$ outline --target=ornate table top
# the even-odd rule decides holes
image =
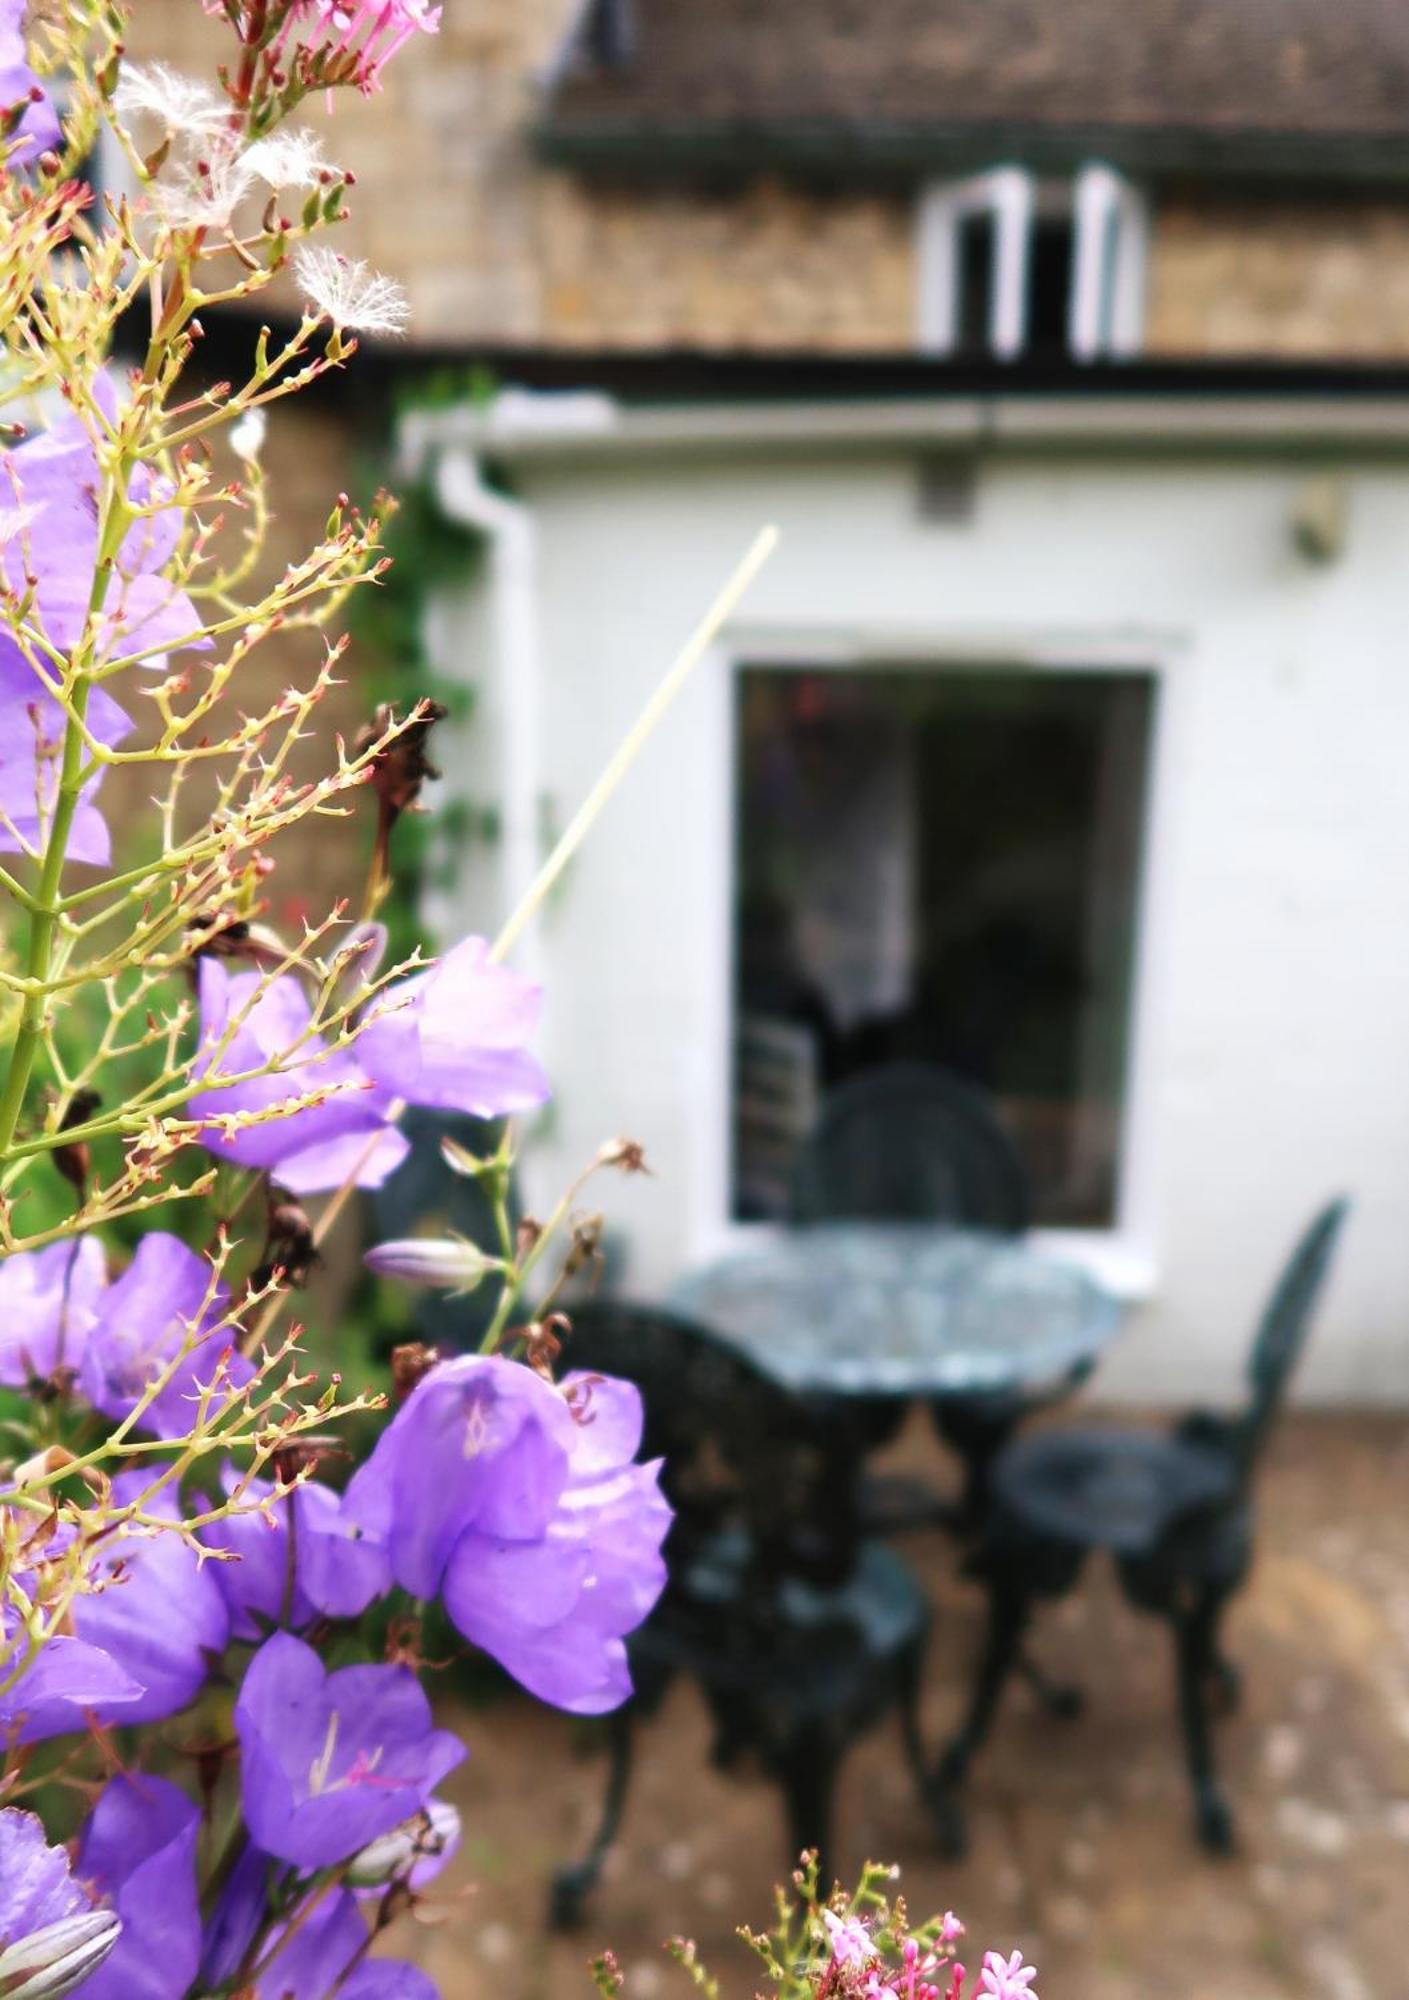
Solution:
[[[993,1392],[1056,1381],[1078,1363],[1095,1358],[1119,1330],[1119,1303],[1085,1272],[1020,1240],[933,1225],[848,1223],[789,1229],[756,1250],[732,1256],[688,1274],[672,1292],[671,1306],[708,1326],[790,1390],[934,1398]]]

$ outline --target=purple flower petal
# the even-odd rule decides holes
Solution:
[[[173,1785],[160,1778],[143,1774],[113,1778],[106,1786],[83,1833],[76,1866],[80,1878],[118,1911],[123,1931],[107,1961],[82,1985],[83,2000],[183,2000],[197,1974],[202,1930],[197,1896],[196,1861],[199,1815],[196,1806]]]
[[[281,1631],[267,1641],[250,1663],[234,1713],[242,1751],[242,1791],[246,1821],[255,1842],[265,1851],[306,1870],[341,1862],[424,1806],[439,1781],[466,1753],[454,1736],[434,1729],[426,1694],[410,1671],[392,1666],[352,1666],[326,1674],[317,1654],[301,1641]]]
[[[10,166],[29,163],[43,151],[56,149],[62,144],[62,130],[55,108],[27,59],[24,34],[25,0],[4,0],[0,7],[0,108],[9,109],[29,100],[29,106],[11,137]]]
[[[0,1696],[0,1738],[26,1744],[84,1730],[89,1716],[108,1718],[134,1707],[143,1695],[142,1685],[99,1646],[59,1635],[47,1641],[16,1684]]]
[[[275,1953],[255,1987],[256,2000],[309,2000],[336,1991],[340,2000],[437,2000],[437,1988],[427,1974],[400,1962],[368,1959],[354,1964],[367,1945],[367,1927],[353,1895],[341,1889],[318,1904]]]
[[[440,1364],[418,1385],[348,1487],[347,1511],[387,1546],[396,1580],[416,1596],[434,1595],[458,1540],[471,1524],[489,1534],[534,1541],[545,1532],[568,1477],[574,1426],[564,1399],[530,1370],[497,1357],[474,1356]]]
[[[62,1848],[49,1846],[42,1822],[31,1812],[16,1808],[0,1808],[0,1947],[11,1944],[47,1926],[89,1908],[89,1901],[71,1877],[68,1856]]]
[[[143,1694],[112,1719],[135,1722],[161,1720],[186,1708],[205,1685],[212,1662],[224,1652],[230,1633],[229,1613],[213,1565],[203,1565],[188,1543],[175,1532],[158,1531],[154,1536],[124,1532],[107,1543],[94,1573],[107,1587],[78,1599],[72,1613],[76,1636],[101,1648],[141,1685]],[[132,1505],[152,1483],[150,1473],[137,1469],[117,1476],[112,1491],[117,1506]],[[175,1523],[181,1516],[176,1497],[165,1490],[144,1502],[144,1512]]]
[[[29,1253],[16,1253],[0,1261],[0,1382],[14,1388],[51,1377],[60,1367],[76,1368],[82,1361],[89,1333],[107,1285],[103,1248],[95,1237],[81,1237]]]
[[[521,1365],[498,1357],[467,1357],[437,1366],[419,1384],[348,1487],[346,1510],[387,1546],[395,1579],[419,1597],[443,1588],[447,1609],[460,1630],[541,1698],[581,1713],[614,1707],[631,1692],[623,1637],[647,1616],[665,1583],[661,1546],[672,1516],[659,1488],[659,1466],[632,1463],[641,1435],[641,1400],[632,1386],[606,1378],[569,1377],[573,1400]]]
[[[233,1637],[248,1641],[260,1640],[281,1621],[297,1632],[319,1617],[353,1618],[391,1587],[390,1567],[385,1549],[345,1514],[341,1496],[321,1483],[309,1481],[290,1499],[271,1502],[272,1522],[264,1513],[250,1512],[227,1517],[201,1532],[208,1547],[233,1551],[240,1559],[209,1566],[231,1616]],[[288,1515],[291,1503],[296,1512],[296,1562],[292,1598],[288,1593]],[[275,1490],[270,1481],[250,1481],[242,1505],[269,1499]],[[227,1468],[222,1481],[227,1497],[239,1486],[239,1474]]]
[[[405,1157],[409,1144],[386,1119],[392,1094],[374,1087],[353,1052],[340,1052],[315,1060],[328,1045],[321,1037],[308,1035],[313,1008],[294,974],[267,980],[257,971],[230,974],[219,961],[206,955],[200,967],[201,1049],[193,1071],[196,1078],[238,1076],[278,1062],[277,1072],[228,1085],[214,1083],[191,1098],[188,1111],[193,1118],[266,1111],[315,1092],[334,1092],[323,1102],[229,1132],[208,1125],[201,1140],[213,1153],[246,1167],[276,1171],[281,1183],[300,1195],[334,1188],[356,1170],[358,1186],[378,1187]],[[216,1049],[233,1021],[239,1021],[228,1044],[217,1056]]]
[[[215,1331],[229,1306],[229,1291],[222,1283],[211,1289],[211,1266],[178,1239],[161,1231],[144,1236],[126,1273],[108,1289],[91,1327],[81,1373],[82,1390],[96,1409],[117,1421],[131,1414],[148,1385],[173,1362],[195,1328],[204,1336],[182,1359],[172,1379],[144,1413],[144,1426],[160,1437],[185,1436],[196,1417],[200,1390],[214,1379],[223,1359],[231,1387],[245,1385],[255,1373],[249,1360],[231,1351],[231,1333]]]
[[[375,1003],[357,1044],[360,1061],[377,1082],[413,1104],[489,1118],[531,1108],[547,1100],[550,1086],[540,1066],[525,1045],[536,1031],[541,1010],[541,989],[518,973],[490,961],[485,939],[473,936],[456,945],[432,970],[391,986]]]

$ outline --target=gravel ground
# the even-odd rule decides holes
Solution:
[[[1172,1670],[1162,1629],[1127,1609],[1101,1567],[1037,1629],[1044,1664],[1088,1690],[1084,1717],[1063,1723],[1039,1714],[1027,1689],[1013,1688],[971,1784],[971,1856],[959,1867],[937,1858],[889,1726],[857,1748],[844,1775],[838,1819],[839,1864],[851,1871],[868,1855],[898,1862],[912,1909],[956,1908],[977,1944],[1018,1945],[1040,1967],[1043,2000],[1407,2000],[1409,1984],[1404,1918],[1409,1880],[1409,1418],[1293,1416],[1276,1435],[1260,1487],[1263,1522],[1256,1574],[1227,1621],[1230,1650],[1245,1671],[1243,1708],[1219,1727],[1223,1771],[1240,1820],[1238,1854],[1218,1863],[1195,1847],[1172,1712]],[[509,1695],[473,1708],[447,1703],[444,1721],[463,1728],[472,1750],[455,1789],[467,1836],[447,1894],[427,1911],[418,1954],[450,2000],[565,2000],[588,1994],[587,1955],[610,1943],[627,1973],[626,2000],[686,1991],[659,1948],[669,1934],[694,1935],[732,2000],[753,1994],[752,1961],[733,1936],[734,1924],[766,1918],[770,1886],[787,1865],[778,1800],[767,1784],[710,1768],[706,1722],[692,1689],[678,1688],[642,1738],[635,1791],[586,1931],[569,1939],[544,1936],[544,1884],[555,1862],[578,1849],[597,1809],[601,1771],[592,1730]],[[935,1604],[935,1640],[925,1700],[925,1729],[937,1745],[955,1722],[979,1637],[982,1603],[939,1536],[909,1544]],[[901,1464],[935,1468],[934,1446],[919,1428],[897,1448]]]

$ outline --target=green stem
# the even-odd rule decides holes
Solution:
[[[38,884],[31,905],[31,922],[24,974],[38,989],[26,993],[0,1101],[0,1159],[9,1153],[45,1029],[49,996],[44,988],[49,976],[58,921],[61,878],[84,775],[86,711],[90,686],[90,674],[82,663],[75,668],[70,689],[58,791]],[[97,563],[89,601],[89,625],[102,608],[119,550],[131,518],[127,493],[130,468],[129,454],[120,454],[97,553]]]

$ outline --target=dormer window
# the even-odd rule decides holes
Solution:
[[[1140,346],[1144,285],[1144,206],[1138,194],[1112,169],[1091,163],[1068,181],[1040,181],[1021,168],[1010,167],[927,188],[920,199],[918,254],[918,342],[922,352],[1014,358],[1023,352],[1068,352],[1080,359],[1131,354]]]

